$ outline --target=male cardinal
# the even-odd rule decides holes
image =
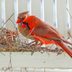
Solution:
[[[47,24],[37,17],[32,15],[30,16],[29,17],[28,12],[22,12],[24,13],[19,13],[17,22],[15,22],[19,25],[18,26],[20,33],[26,37],[30,38],[31,39],[36,39],[34,40],[39,41],[43,44],[55,44],[59,46],[71,57],[72,57],[72,50],[70,50],[67,46],[66,47],[64,43],[68,43],[68,44],[72,45],[72,43],[69,42],[63,39],[60,33],[53,27],[48,24]]]

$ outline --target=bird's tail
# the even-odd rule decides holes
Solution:
[[[72,50],[66,46],[65,46],[63,42],[57,41],[56,40],[56,44],[60,46],[71,58],[72,56]]]

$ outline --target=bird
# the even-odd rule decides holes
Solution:
[[[61,34],[57,31],[58,30],[49,24],[43,21],[39,18],[33,15],[29,15],[28,12],[28,11],[24,12],[18,14],[18,18],[16,22],[18,24],[18,28],[21,34],[27,38],[28,38],[32,39],[36,41],[40,41],[41,45],[44,44],[56,44],[56,45],[61,47],[71,58],[72,56],[72,50],[65,45],[65,43],[72,45],[72,43],[69,42],[63,38]]]

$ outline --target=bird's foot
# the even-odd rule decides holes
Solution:
[[[62,54],[63,53],[63,49],[60,49],[56,48],[57,54],[58,55]]]
[[[36,41],[33,41],[27,44],[28,45],[30,46],[36,44]]]

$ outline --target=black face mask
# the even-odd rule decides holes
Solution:
[[[30,28],[27,22],[23,22],[23,24],[25,24],[30,31]]]
[[[27,22],[20,22],[22,23],[20,24],[25,24],[30,31],[30,28]],[[21,21],[25,20],[24,19],[24,18],[17,17],[20,19],[21,19]]]

